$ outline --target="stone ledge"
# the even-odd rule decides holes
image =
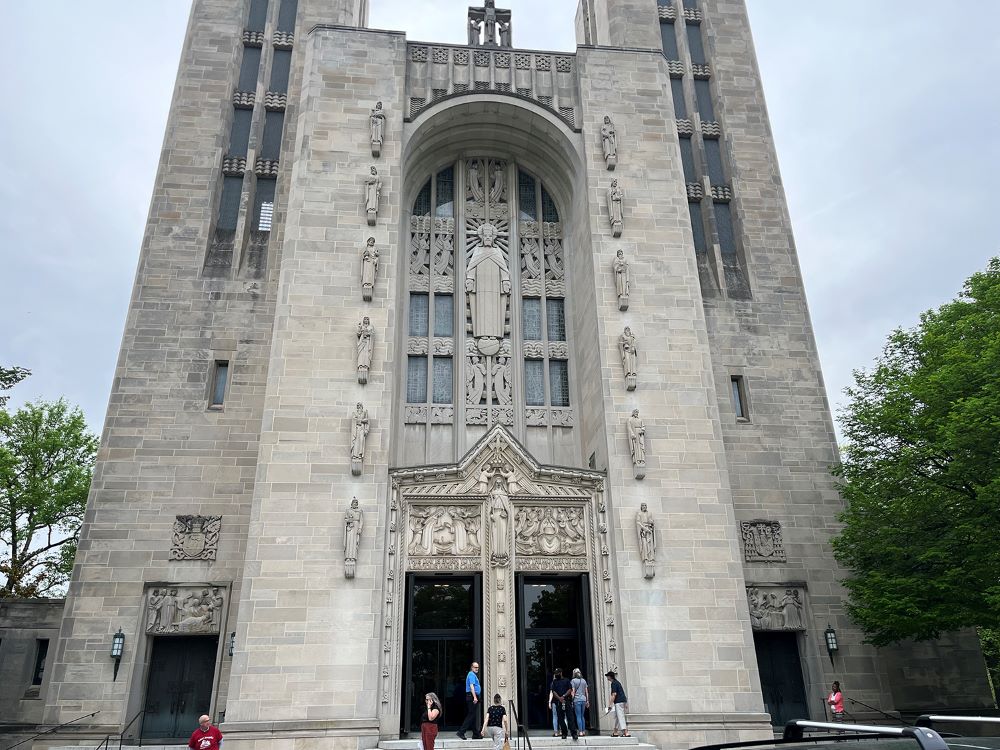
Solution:
[[[336,735],[354,736],[379,735],[380,728],[378,719],[373,717],[364,719],[279,720],[271,721],[227,721],[220,725],[220,730],[225,734],[227,739],[265,739],[277,734],[292,737],[302,737]]]

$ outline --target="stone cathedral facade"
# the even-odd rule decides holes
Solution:
[[[547,687],[553,668],[580,668],[593,686],[590,731],[608,733],[605,672],[616,670],[628,690],[632,731],[663,747],[768,736],[772,721],[823,716],[822,695],[836,678],[849,696],[886,711],[982,705],[988,692],[974,639],[964,635],[918,648],[875,651],[848,618],[829,544],[842,503],[828,471],[838,454],[742,0],[581,0],[575,53],[519,49],[511,11],[452,3],[456,24],[467,23],[467,45],[412,41],[402,32],[368,29],[368,0],[194,0],[90,501],[58,641],[49,652],[44,722],[55,724],[97,710],[78,733],[125,733],[164,742],[187,736],[203,711],[222,723],[229,747],[369,747],[414,731],[425,692],[443,697],[446,728],[462,722],[464,671],[479,660],[485,692],[513,701],[523,722],[548,734]],[[125,638],[120,658],[108,658],[117,632]]]

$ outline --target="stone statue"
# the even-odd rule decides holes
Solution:
[[[619,249],[616,254],[613,264],[613,268],[615,275],[616,290],[618,298],[619,311],[627,311],[629,304],[630,280],[629,265],[624,256],[623,250]]]
[[[617,151],[617,136],[615,127],[609,115],[605,116],[601,131],[603,156],[608,170],[614,170],[618,160]]]
[[[508,492],[506,480],[503,473],[497,473],[492,478],[489,495],[490,499],[490,562],[495,566],[506,566],[510,559],[510,498]]]
[[[638,536],[639,554],[642,564],[644,577],[648,579],[653,577],[655,573],[655,529],[653,516],[648,510],[647,503],[642,503],[639,511],[636,515],[636,524]]]
[[[498,21],[499,33],[499,43],[501,47],[512,47],[511,36],[511,23],[500,20]]]
[[[630,327],[625,327],[624,331],[619,338],[618,346],[624,371],[626,387],[626,391],[634,391],[637,384],[637,353],[636,338],[632,333]]]
[[[466,394],[467,398],[466,403],[472,405],[476,405],[480,404],[485,393],[486,377],[486,366],[483,361],[483,357],[473,356],[470,360],[466,375]]]
[[[376,226],[378,208],[382,184],[378,176],[376,166],[370,167],[370,176],[366,178],[365,185],[365,204],[368,226]]]
[[[367,383],[372,361],[374,344],[374,329],[370,322],[369,316],[365,316],[357,328],[357,359],[358,383],[363,385]]]
[[[612,235],[616,238],[621,236],[623,228],[623,210],[622,205],[624,197],[624,193],[618,184],[618,180],[614,178],[607,192],[607,201],[609,213],[609,217],[612,229]],[[370,219],[369,224],[373,223]]]
[[[371,111],[370,118],[370,134],[371,152],[373,157],[379,158],[384,137],[385,122],[386,118],[383,109],[383,105],[380,100]]]
[[[363,511],[360,510],[358,500],[355,496],[345,514],[345,577],[350,579],[355,577],[355,570],[363,524]]]
[[[631,415],[626,421],[627,436],[634,468],[634,479],[643,479],[645,475],[646,457],[645,439],[646,431],[645,426],[639,415],[639,409],[634,409]]]
[[[362,468],[365,452],[365,445],[370,429],[369,415],[363,404],[359,402],[352,417],[351,450],[351,474],[357,476],[362,473]]]
[[[482,22],[475,18],[469,17],[469,30],[468,42],[469,46],[480,46],[481,42]]]
[[[361,275],[362,293],[362,297],[364,301],[371,301],[374,287],[377,275],[379,260],[379,253],[375,245],[375,237],[370,237],[367,241],[362,257],[362,271]]]
[[[495,360],[491,373],[492,381],[492,387],[495,394],[497,404],[503,405],[507,405],[511,403],[511,375],[510,371],[509,358],[499,357]]]
[[[495,0],[484,0],[484,7],[469,7],[469,33],[468,42],[470,46],[511,47],[511,11],[495,8]]]
[[[508,297],[511,292],[510,274],[507,261],[501,248],[494,244],[498,234],[497,228],[489,222],[480,225],[477,232],[480,241],[473,252],[466,271],[465,287],[468,294],[472,321],[473,335],[480,353],[491,356],[498,352],[505,332]]]
[[[163,593],[158,589],[153,589],[150,594],[147,609],[146,632],[155,632],[159,629],[161,611],[165,598]]]

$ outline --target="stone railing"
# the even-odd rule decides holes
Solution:
[[[468,94],[483,93],[508,95],[530,100],[550,110],[574,130],[579,130],[580,110],[574,54],[409,43],[407,51],[407,120],[413,119],[423,110],[444,98]]]

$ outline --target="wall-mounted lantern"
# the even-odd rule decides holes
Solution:
[[[839,650],[839,646],[836,631],[831,627],[829,625],[824,634],[826,645],[831,662],[833,666],[833,654]]]
[[[115,661],[114,665],[113,678],[116,681],[124,648],[125,636],[120,627],[117,632],[113,636],[110,655]]]
[[[228,654],[231,658],[234,654],[235,650],[236,636],[236,632],[234,631],[230,633],[228,641]]]

